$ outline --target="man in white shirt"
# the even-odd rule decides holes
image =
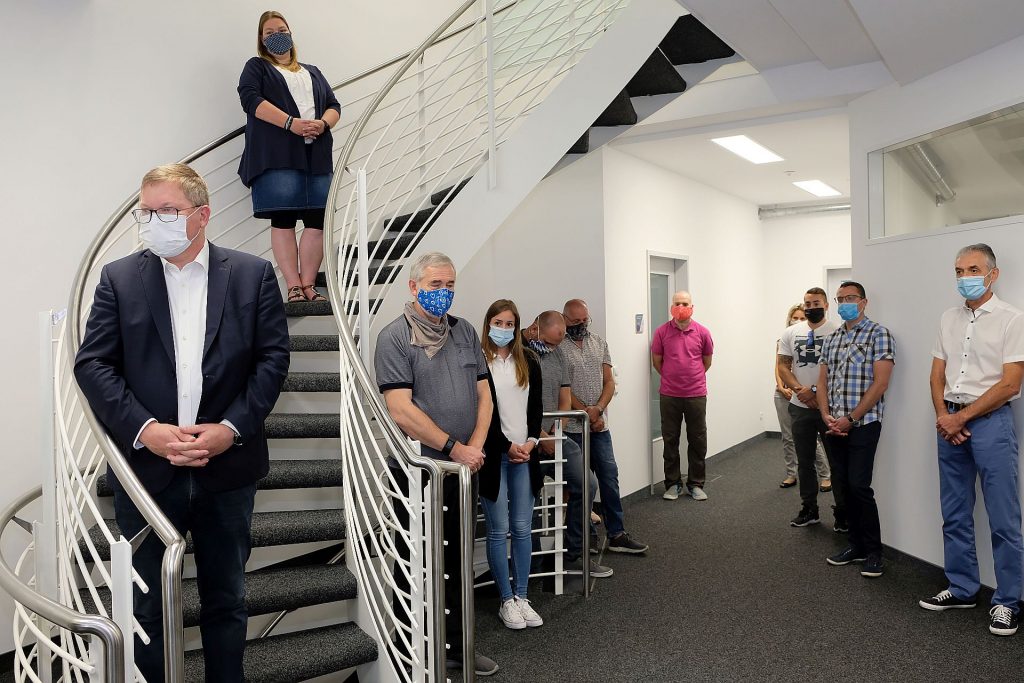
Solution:
[[[941,509],[943,517],[944,563],[949,588],[919,602],[921,607],[933,611],[975,607],[980,584],[974,529],[975,486],[979,476],[990,528],[997,586],[992,598],[989,631],[998,636],[1014,635],[1018,626],[1024,562],[1018,482],[1018,445],[1010,402],[1020,396],[1024,364],[1024,313],[999,299],[991,289],[1000,275],[995,256],[988,244],[975,244],[962,248],[954,259],[958,290],[965,303],[944,312],[933,353],[930,387],[936,418]]]
[[[778,356],[779,374],[785,384],[793,392],[788,409],[792,420],[792,435],[798,461],[798,477],[802,506],[797,516],[789,524],[794,527],[806,527],[820,522],[817,498],[818,488],[815,466],[815,459],[819,436],[825,444],[826,454],[831,462],[828,445],[824,437],[828,430],[819,412],[817,380],[819,376],[818,364],[825,338],[837,329],[837,324],[827,319],[828,297],[821,287],[813,287],[804,294],[804,311],[806,319],[787,328],[780,339]],[[834,531],[847,532],[843,501],[839,492],[832,489],[836,502]]]

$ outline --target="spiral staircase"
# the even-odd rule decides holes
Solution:
[[[342,680],[353,671],[363,680],[441,681],[446,679],[439,539],[441,478],[460,478],[464,546],[470,546],[475,528],[467,469],[422,458],[389,417],[369,373],[373,332],[405,294],[392,288],[412,255],[436,248],[468,258],[545,174],[638,121],[638,98],[657,98],[663,104],[687,89],[678,65],[731,58],[734,53],[673,0],[468,0],[414,50],[335,86],[346,117],[334,133],[337,162],[325,229],[325,268],[317,284],[328,289],[331,301],[289,303],[292,361],[280,401],[265,423],[272,456],[270,474],[260,482],[252,528],[254,554],[245,582],[251,637],[244,656],[248,681]],[[140,248],[129,214],[139,199],[135,193],[116,210],[92,243],[76,277],[67,314],[41,318],[40,327],[55,347],[46,375],[53,405],[51,478],[0,512],[0,533],[32,535],[13,564],[0,557],[0,584],[16,600],[14,681],[143,681],[133,663],[133,637],[140,632],[130,610],[133,586],[163,595],[167,681],[202,680],[202,656],[195,633],[199,611],[195,578],[185,578],[191,546],[163,517],[78,392],[71,369],[101,267]],[[248,193],[234,173],[242,142],[239,128],[184,158],[202,173],[211,189],[211,242],[270,258],[268,227],[250,216]],[[113,518],[105,469],[109,464],[166,548],[163,586],[144,586],[131,567],[132,539],[123,538]],[[391,576],[397,563],[415,589],[396,598]],[[392,473],[395,465],[414,483],[411,496],[402,496]],[[401,534],[412,549],[410,560],[399,560],[394,538]],[[399,505],[410,513],[412,527],[403,530],[393,521]],[[472,555],[466,552],[462,570],[472,576]]]

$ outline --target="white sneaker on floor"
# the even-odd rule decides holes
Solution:
[[[682,485],[676,484],[667,488],[663,494],[663,499],[668,500],[677,500],[682,492]]]
[[[527,627],[527,623],[516,599],[515,598],[504,601],[501,605],[498,613],[499,617],[507,628],[514,630],[520,630]]]
[[[702,487],[696,486],[688,487],[688,492],[691,497],[696,501],[703,501],[708,499],[707,495],[704,491]]]
[[[525,625],[533,628],[538,627],[543,625],[543,620],[537,612],[532,607],[529,600],[524,598],[519,598],[517,595],[514,600],[520,612]]]

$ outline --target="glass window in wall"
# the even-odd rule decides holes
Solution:
[[[882,205],[872,212],[872,237],[884,237],[933,230],[1015,215],[1024,214],[1024,105],[1017,105],[875,152],[869,160],[873,188],[878,189],[878,174],[881,174]]]

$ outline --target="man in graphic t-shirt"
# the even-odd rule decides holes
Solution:
[[[828,298],[823,288],[815,287],[808,290],[804,296],[804,311],[806,320],[793,325],[784,331],[779,344],[779,373],[786,386],[793,391],[789,409],[792,420],[792,435],[797,456],[799,485],[802,504],[800,512],[790,523],[793,527],[806,527],[820,522],[817,499],[818,487],[815,469],[815,455],[819,434],[825,444],[826,454],[831,462],[830,448],[824,437],[828,429],[819,412],[817,382],[819,374],[818,362],[825,338],[837,329],[837,325],[827,319]],[[846,532],[845,509],[841,494],[834,489],[833,494],[836,500],[834,529],[838,532]]]

